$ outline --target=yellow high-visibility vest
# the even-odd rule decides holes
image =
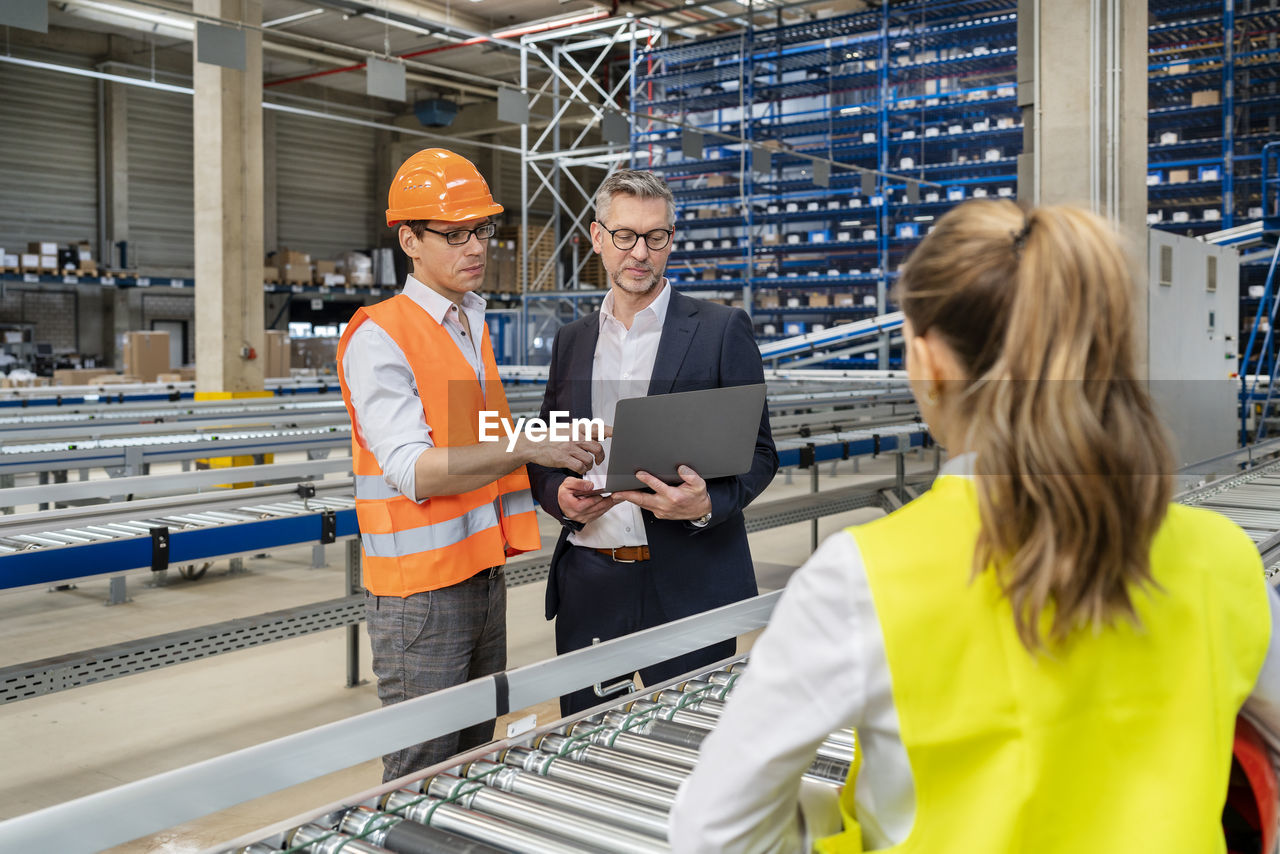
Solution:
[[[1064,645],[1032,656],[1018,640],[1010,607],[991,570],[972,578],[971,562],[980,523],[976,489],[972,479],[944,475],[926,495],[884,518],[850,530],[860,549],[883,634],[902,739],[915,783],[916,816],[908,838],[888,851],[980,854],[1134,854],[1144,852],[1201,854],[1226,851],[1221,823],[1237,712],[1253,688],[1268,646],[1271,629],[1266,584],[1257,550],[1244,532],[1220,514],[1173,504],[1151,547],[1152,573],[1158,585],[1134,592],[1140,624],[1122,620],[1102,630],[1078,629]],[[854,854],[863,850],[854,810],[855,768],[840,798],[846,831],[815,846],[823,854]]]

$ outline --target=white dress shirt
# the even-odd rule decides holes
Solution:
[[[431,428],[426,421],[412,369],[400,346],[374,320],[368,319],[352,333],[344,355],[343,370],[355,417],[354,428],[376,459],[388,485],[413,498],[416,494],[416,461],[423,450],[434,447]],[[410,275],[402,291],[448,331],[484,388],[484,373],[479,336],[483,335],[486,300],[471,292],[464,296],[463,307],[472,335],[466,332],[459,317],[457,305]]]
[[[698,766],[680,788],[670,819],[672,850],[678,854],[703,854],[807,852],[815,839],[841,830],[833,788],[801,785],[801,777],[821,740],[841,727],[855,726],[865,755],[854,795],[865,850],[884,849],[903,842],[912,828],[916,806],[912,773],[900,733],[883,636],[856,540],[843,530],[827,539],[793,576],[766,629],[753,647],[749,665],[717,727],[703,742]],[[1243,709],[1275,751],[1280,745],[1280,634],[1280,600],[1273,589],[1269,597],[1273,628],[1270,647],[1254,690]],[[972,476],[972,454],[950,460],[940,474]]]
[[[670,302],[671,286],[664,276],[660,284],[661,290],[652,303],[636,314],[629,330],[614,316],[614,293],[612,289],[603,299],[599,314],[599,334],[594,355],[592,373],[592,417],[601,418],[606,425],[613,426],[617,402],[622,399],[647,396],[667,310]],[[648,545],[639,506],[623,501],[580,530],[569,535],[569,541],[576,545],[594,548],[607,548]],[[605,458],[583,476],[597,488],[603,487],[608,466],[611,440],[605,439]]]

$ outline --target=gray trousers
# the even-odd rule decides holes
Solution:
[[[372,647],[372,665],[378,681],[377,692],[384,706],[420,696],[506,669],[506,588],[502,567],[493,567],[452,586],[405,597],[377,597],[366,592],[367,625]],[[493,740],[494,719],[461,730],[383,756],[385,783]]]

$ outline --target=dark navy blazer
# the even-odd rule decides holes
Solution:
[[[762,413],[752,466],[746,474],[710,480],[707,484],[713,515],[704,529],[683,520],[661,520],[642,510],[658,592],[667,619],[674,620],[758,594],[742,510],[768,486],[778,469],[778,456],[770,433],[767,405]],[[745,311],[688,297],[672,291],[649,386],[649,394],[661,394],[763,382],[762,360]],[[600,321],[598,311],[562,327],[556,334],[540,417],[547,420],[551,411],[568,411],[573,419],[592,417],[591,379]],[[559,610],[559,584],[572,582],[559,577],[560,558],[571,548],[566,536],[582,526],[563,517],[557,499],[558,486],[572,472],[528,465],[533,494],[541,506],[564,525],[553,554],[546,595],[546,617],[551,620]]]

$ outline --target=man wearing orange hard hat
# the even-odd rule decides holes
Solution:
[[[352,446],[357,516],[361,534],[368,626],[380,699],[385,706],[504,670],[506,662],[506,591],[502,569],[508,556],[540,548],[540,540],[525,465],[531,462],[583,472],[604,456],[599,442],[533,442],[524,434],[511,442],[481,441],[481,413],[511,418],[484,320],[485,300],[475,293],[484,280],[487,246],[503,208],[493,201],[487,183],[470,161],[443,148],[414,153],[399,169],[389,190],[387,220],[413,267],[401,293],[356,311],[339,344],[337,358],[343,396],[353,424]],[[493,720],[383,756],[386,782],[491,740]]]

